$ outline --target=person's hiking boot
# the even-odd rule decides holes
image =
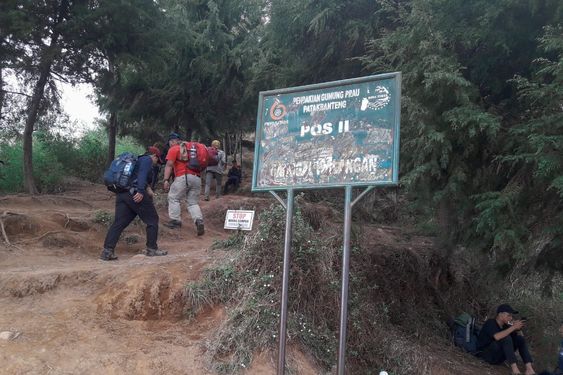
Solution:
[[[167,255],[167,251],[157,249],[147,248],[146,247],[145,255],[148,256],[163,256]]]
[[[106,261],[117,260],[118,258],[115,254],[114,249],[110,249],[104,248],[100,256],[100,259]]]
[[[179,228],[182,226],[182,222],[178,220],[170,220],[170,221],[163,224],[165,226],[172,229]]]
[[[195,224],[196,225],[197,235],[199,236],[203,235],[205,231],[204,226],[203,220],[201,219],[196,219]]]

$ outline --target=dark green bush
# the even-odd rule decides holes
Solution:
[[[107,135],[103,129],[89,131],[77,140],[65,135],[39,131],[34,134],[33,151],[34,177],[39,190],[44,193],[61,191],[65,189],[63,177],[72,176],[94,182],[101,182],[101,178],[107,165],[108,145]],[[4,141],[0,146],[0,160],[5,162],[0,171],[0,191],[8,193],[23,192],[23,150],[21,141],[15,142]],[[117,139],[116,154],[126,151],[130,151],[137,154],[142,154],[145,148],[130,137],[125,137]]]
[[[33,145],[34,178],[41,192],[54,192],[62,189],[62,179],[65,174],[64,166],[57,159],[54,154],[50,152],[48,145],[40,141],[36,140]],[[2,172],[0,176],[0,191],[5,192],[18,192],[23,191],[23,151],[21,142],[11,145],[5,144],[1,146],[0,157],[5,163],[2,167]]]

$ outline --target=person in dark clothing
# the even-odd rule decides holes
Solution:
[[[224,194],[228,194],[229,186],[233,185],[236,190],[239,187],[241,179],[241,170],[236,161],[237,160],[233,160],[232,162],[232,166],[229,171],[228,174],[228,178],[225,184],[224,189]]]
[[[161,171],[161,165],[165,163],[161,161],[161,156],[158,163],[152,167],[152,173],[151,177],[152,181],[150,186],[153,191],[157,190],[156,189],[156,186],[159,179],[160,169]],[[151,147],[153,147],[159,150],[159,152],[163,149],[162,144],[159,142],[156,143],[152,145],[154,146],[149,147],[148,151],[150,152]]]
[[[155,147],[149,147],[149,151],[139,157],[135,165],[132,175],[133,187],[128,191],[120,192],[116,193],[115,216],[115,220],[109,229],[104,242],[104,248],[99,258],[105,261],[116,260],[115,247],[122,232],[133,220],[137,215],[146,225],[146,248],[145,255],[150,256],[158,256],[167,255],[166,251],[159,250],[157,243],[159,218],[153,202],[153,192],[150,186],[153,166],[159,163],[161,152]]]
[[[562,339],[559,345],[558,350],[558,355],[557,366],[554,370],[553,372],[546,370],[540,373],[539,375],[563,375],[563,321],[561,321],[559,329],[559,333]]]
[[[536,374],[532,366],[533,361],[527,346],[526,341],[521,331],[525,324],[525,320],[513,320],[513,314],[519,314],[509,305],[503,304],[498,306],[496,318],[487,320],[481,329],[477,341],[477,350],[480,351],[480,357],[490,364],[499,364],[507,361],[511,368],[512,374],[521,374],[517,365],[517,361],[515,352],[518,351],[526,367],[525,374],[530,375]]]
[[[563,321],[562,321],[559,328],[559,333],[562,339],[559,346],[558,358],[557,367],[554,372],[554,375],[563,375]]]

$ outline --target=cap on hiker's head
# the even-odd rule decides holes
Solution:
[[[168,140],[177,139],[181,139],[181,138],[180,134],[173,132],[169,134]]]
[[[518,311],[514,310],[510,305],[506,304],[502,304],[498,306],[497,310],[497,314],[504,312],[506,312],[512,314],[518,314]]]
[[[148,148],[148,152],[151,154],[157,156],[160,160],[161,155],[161,151],[156,147],[155,146],[151,146]]]
[[[219,140],[213,140],[211,144],[214,148],[215,147],[219,148],[221,144]]]

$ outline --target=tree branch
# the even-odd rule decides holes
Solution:
[[[18,95],[27,96],[25,97],[30,97],[32,96],[25,93],[17,92],[8,90],[0,89],[0,91],[1,91],[5,93]]]

